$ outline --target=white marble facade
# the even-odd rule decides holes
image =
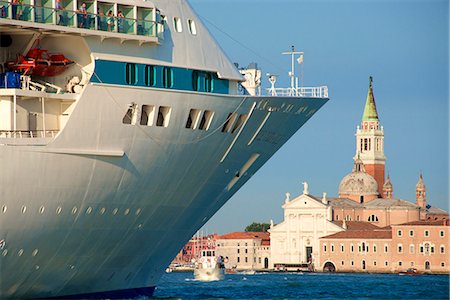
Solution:
[[[326,195],[325,193],[323,199],[318,199],[308,194],[306,186],[304,193],[293,200],[288,199],[290,196],[287,192],[285,203],[281,206],[284,210],[284,221],[270,228],[271,250],[271,267],[276,269],[278,264],[278,266],[282,265],[289,269],[295,269],[301,265],[305,265],[310,262],[314,265],[315,261],[319,262],[319,238],[325,236],[345,230],[343,228],[331,222],[332,218],[331,206],[327,205]]]

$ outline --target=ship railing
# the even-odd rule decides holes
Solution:
[[[309,87],[287,88],[272,88],[266,89],[267,93],[267,95],[274,96],[302,97],[319,98],[328,98],[328,87],[326,86],[320,86],[318,87]]]
[[[15,130],[10,131],[4,130],[0,130],[0,138],[15,138],[19,139],[26,138],[54,138],[60,130]]]
[[[4,0],[0,0],[0,18],[5,18],[24,21],[75,28],[79,28],[91,30],[142,36],[155,37],[163,40],[164,32],[164,25],[162,21],[158,22],[151,20],[136,19],[125,17],[109,16],[102,13],[95,14],[95,13],[76,11],[64,9],[58,9],[50,7],[21,3],[21,10],[14,6],[9,2]]]

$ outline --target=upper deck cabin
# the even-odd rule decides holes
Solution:
[[[129,1],[90,0],[0,0],[0,25],[36,29],[42,32],[60,32],[73,34],[98,36],[102,38],[118,38],[122,41],[129,40],[139,41],[139,43],[160,43],[164,35],[164,21],[158,9],[149,1],[141,2],[137,5],[131,5]]]

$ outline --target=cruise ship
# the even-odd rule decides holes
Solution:
[[[327,86],[309,87],[272,88],[269,93],[249,93],[245,88],[244,76],[228,58],[188,2],[181,0],[133,1],[129,0],[0,0],[0,298],[127,298],[151,296],[164,270],[185,242],[306,122],[329,100]]]

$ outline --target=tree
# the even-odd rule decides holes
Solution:
[[[249,225],[245,228],[245,232],[267,232],[268,229],[270,229],[270,224],[268,223],[261,223],[253,222],[253,223]]]

